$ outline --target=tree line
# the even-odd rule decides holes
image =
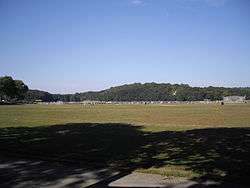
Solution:
[[[224,96],[238,95],[239,96],[246,96],[247,99],[250,99],[250,87],[242,88],[236,88],[214,87],[192,87],[188,85],[184,84],[169,84],[147,83],[143,84],[139,83],[134,83],[136,84],[131,84],[114,87],[102,91],[94,92],[89,92],[70,94],[51,94],[47,92],[35,90],[29,90],[26,95],[28,100],[40,99],[44,101],[50,102],[54,101],[73,102],[77,102],[86,100],[105,101],[201,101],[207,99],[213,101],[218,100],[222,100]]]
[[[29,90],[27,86],[23,82],[19,80],[14,80],[8,76],[0,77],[0,98],[7,100],[21,100],[25,102],[33,102],[37,100],[41,100],[45,102],[54,102],[58,101],[71,102],[77,102],[86,100],[107,101],[201,101],[205,99],[212,100],[221,100],[225,96],[237,95],[240,96],[246,96],[247,99],[250,99],[250,87],[235,88],[217,87],[192,87],[186,84],[155,83],[146,83],[144,84],[138,83],[122,85],[123,86],[112,87],[108,89],[96,92],[87,92],[71,94],[52,94],[48,92],[44,91],[36,90]]]

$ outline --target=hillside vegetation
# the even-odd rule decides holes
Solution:
[[[74,101],[92,100],[107,101],[198,101],[206,99],[215,100],[221,100],[225,96],[236,95],[245,96],[248,100],[250,97],[250,87],[242,88],[236,88],[214,87],[192,87],[186,84],[178,84],[160,83],[162,84],[154,83],[147,83],[143,84],[139,83],[135,83],[133,84],[128,84],[120,86],[114,87],[104,90],[96,92],[89,92],[70,94],[63,94],[65,95],[57,94],[51,94],[47,92],[35,90],[31,90],[27,92],[26,99],[29,100],[33,100],[40,99],[44,101],[58,101],[58,100],[67,102]]]
[[[71,94],[52,94],[48,92],[44,91],[36,90],[29,90],[27,85],[25,85],[23,81],[19,80],[15,80],[9,76],[0,77],[0,103],[3,99],[6,103],[6,101],[14,101],[33,102],[37,100],[41,100],[46,102],[59,101],[69,102],[74,101],[76,102],[85,100],[108,101],[200,101],[205,99],[214,100],[221,100],[225,96],[235,95],[244,96],[248,99],[250,99],[250,87],[233,88],[217,87],[192,87],[186,84],[155,83],[154,82],[142,84],[140,83],[128,84],[120,86],[112,87],[108,89],[100,91],[94,92],[91,91],[87,92]]]

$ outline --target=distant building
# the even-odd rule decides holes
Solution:
[[[223,97],[223,101],[226,102],[243,102],[247,99],[246,98],[245,96],[225,96],[227,97]]]
[[[38,99],[34,101],[34,104],[41,104],[43,101],[39,99]]]

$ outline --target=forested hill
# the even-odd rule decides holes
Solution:
[[[225,96],[236,95],[245,96],[250,100],[250,87],[240,88],[236,88],[214,87],[192,87],[186,84],[178,84],[160,83],[162,84],[154,83],[147,83],[143,84],[139,83],[134,83],[110,88],[102,91],[96,92],[89,92],[70,94],[51,94],[47,92],[35,90],[29,90],[26,95],[26,99],[29,101],[40,99],[44,101],[63,101],[67,102],[74,101],[93,100],[104,101],[197,101],[206,99],[215,100],[221,100]]]
[[[74,101],[92,100],[103,101],[198,101],[206,99],[215,100],[221,100],[225,96],[235,95],[244,96],[248,99],[250,99],[250,87],[241,88],[209,87],[192,87],[186,84],[152,83],[147,83],[143,84],[139,83],[129,84],[110,88],[102,91],[96,92],[89,92],[70,94],[52,94],[44,91],[34,90],[29,90],[27,85],[20,80],[15,80],[9,76],[0,77],[0,103],[4,102],[16,102],[20,101],[27,102],[32,102],[37,100],[41,100],[46,102],[59,101],[69,102]]]

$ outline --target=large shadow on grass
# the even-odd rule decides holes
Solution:
[[[27,187],[29,183],[37,183],[37,187],[41,187],[41,185],[51,185],[69,178],[64,187],[80,187],[85,183],[85,177],[93,176],[97,180],[111,175],[112,169],[123,172],[127,174],[138,168],[162,167],[168,165],[185,165],[187,169],[202,175],[198,178],[192,178],[199,182],[209,180],[214,180],[220,182],[222,186],[225,183],[232,183],[249,185],[250,163],[250,128],[221,128],[199,129],[184,131],[166,131],[153,133],[142,131],[141,127],[127,124],[97,124],[84,123],[80,124],[73,124],[45,126],[30,128],[26,127],[12,128],[0,128],[0,155],[1,159],[0,172],[1,184],[6,187],[13,187],[17,185],[20,187]],[[106,182],[102,185],[110,183]]]

